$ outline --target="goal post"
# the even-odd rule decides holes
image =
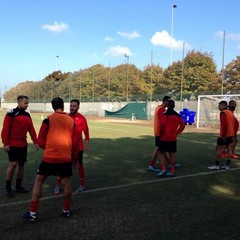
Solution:
[[[197,128],[204,127],[210,127],[215,128],[213,127],[219,126],[219,116],[218,103],[223,100],[227,101],[228,104],[230,100],[235,100],[237,103],[237,107],[234,113],[237,119],[239,120],[240,118],[240,94],[235,94],[237,95],[231,94],[227,94],[229,95],[200,95],[198,96],[197,117]]]

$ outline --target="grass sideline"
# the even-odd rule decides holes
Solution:
[[[1,239],[24,239],[28,238],[49,239],[142,239],[150,240],[169,239],[195,240],[200,239],[240,239],[239,234],[240,208],[239,210],[240,192],[239,188],[240,182],[239,174],[240,160],[234,160],[230,171],[209,172],[206,167],[214,161],[216,136],[217,131],[213,130],[209,132],[198,130],[193,126],[187,126],[183,134],[179,137],[177,159],[182,166],[176,173],[177,177],[168,179],[164,178],[157,178],[155,174],[145,170],[150,159],[154,144],[154,139],[152,135],[152,124],[148,122],[136,121],[137,122],[88,118],[91,140],[89,153],[85,153],[84,160],[86,171],[86,183],[87,191],[79,195],[73,195],[72,202],[73,216],[67,220],[60,217],[63,200],[62,196],[54,197],[52,192],[55,181],[54,177],[49,178],[44,185],[43,192],[43,198],[40,204],[38,223],[22,222],[19,215],[29,207],[30,194],[22,195],[17,195],[12,199],[7,199],[4,194],[5,180],[5,172],[8,161],[6,154],[0,148],[0,180],[1,184],[0,203],[1,215],[0,219],[1,231]],[[28,162],[26,168],[24,184],[31,189],[37,167],[41,159],[42,151],[36,152],[31,144],[29,144]],[[42,121],[41,114],[34,113],[32,116],[37,132]],[[77,186],[78,178],[74,171],[73,182],[74,190]],[[0,122],[1,126],[5,112],[0,111]],[[240,152],[239,145],[236,152]]]

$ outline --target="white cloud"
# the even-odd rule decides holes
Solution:
[[[68,29],[69,27],[66,23],[62,22],[59,22],[55,21],[52,25],[48,24],[46,24],[42,25],[42,29],[45,30],[47,30],[51,32],[61,32]]]
[[[107,35],[104,39],[104,41],[109,41],[110,42],[114,40],[114,39],[108,36]]]
[[[126,54],[126,55],[131,56],[132,54],[130,50],[126,47],[121,46],[117,45],[119,46],[113,46],[108,48],[108,50],[103,54],[107,56],[109,55],[115,57],[122,56]]]
[[[225,37],[228,39],[235,41],[240,41],[240,33],[225,33]],[[222,39],[224,35],[224,32],[223,31],[219,31],[214,34],[216,37],[217,37]]]
[[[157,32],[152,36],[151,41],[152,44],[157,46],[159,45],[167,48],[171,48],[171,37],[167,31],[165,30],[164,30],[160,32]],[[184,41],[180,40],[175,40],[177,39],[172,38],[172,48],[175,49],[182,49]],[[185,43],[185,48],[189,50],[193,48],[187,43]]]
[[[122,32],[118,31],[117,34],[128,39],[133,39],[141,37],[141,35],[136,31],[131,32],[133,33],[123,32]]]
[[[240,41],[240,33],[228,33],[226,36],[227,38],[235,41]]]

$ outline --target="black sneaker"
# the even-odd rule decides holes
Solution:
[[[10,190],[6,190],[6,196],[10,198],[14,196],[14,192],[11,188]]]
[[[62,214],[62,216],[66,218],[70,217],[71,216],[70,211],[64,211],[63,209]]]
[[[16,187],[16,192],[21,193],[27,193],[30,191],[28,190],[21,186],[22,187]]]
[[[27,211],[27,212],[21,215],[22,219],[26,220],[27,221],[33,221],[37,220],[37,214],[31,214],[30,211]]]

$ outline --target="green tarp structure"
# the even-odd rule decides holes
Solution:
[[[113,112],[112,112],[105,110],[105,117],[118,118],[122,118],[134,120],[137,119],[143,120],[147,120],[147,104],[146,102],[144,103],[129,103],[122,108],[117,111]]]

